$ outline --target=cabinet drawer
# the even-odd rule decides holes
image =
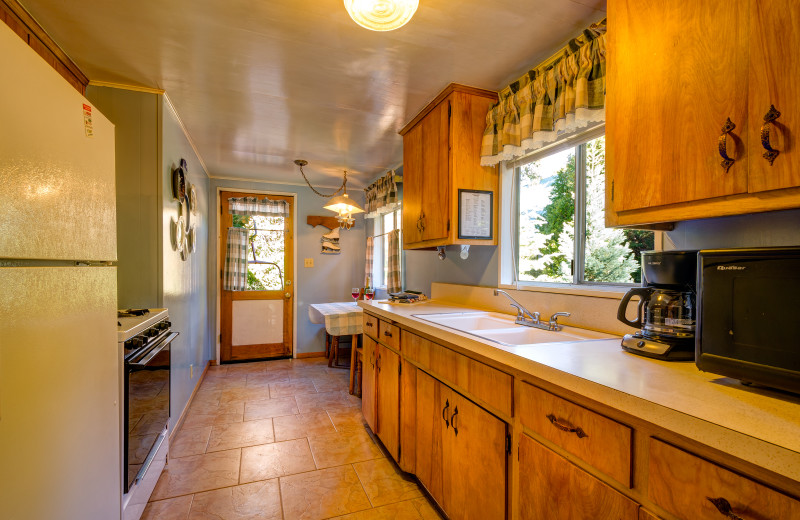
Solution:
[[[387,345],[397,350],[400,350],[400,328],[387,321],[380,319],[378,325],[378,339]]]
[[[522,424],[547,439],[626,486],[631,488],[632,429],[615,421],[526,383],[522,383],[520,402],[518,407]]]
[[[748,519],[779,519],[800,518],[800,502],[785,495],[659,440],[651,438],[649,452],[649,498],[664,509],[681,518],[697,520],[718,520],[726,516],[709,499],[725,499],[728,503],[732,514]]]
[[[368,335],[374,339],[378,339],[378,319],[374,316],[370,315],[365,312],[363,315],[363,333]]]
[[[512,416],[513,381],[510,375],[404,330],[402,334],[402,351],[406,357],[449,385],[462,389],[508,416]]]

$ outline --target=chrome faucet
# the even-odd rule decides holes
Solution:
[[[539,312],[532,312],[528,310],[518,302],[509,294],[505,291],[498,289],[493,289],[494,296],[502,294],[508,298],[512,303],[510,304],[518,310],[517,316],[514,323],[551,331],[560,331],[563,327],[556,322],[559,316],[569,317],[571,314],[567,312],[558,312],[553,314],[548,322],[541,322]]]

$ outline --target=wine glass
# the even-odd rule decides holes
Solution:
[[[353,287],[351,290],[351,296],[353,297],[354,301],[357,301],[360,295],[360,288],[358,287]]]
[[[374,296],[374,289],[370,287],[365,289],[364,294],[366,300],[372,300]]]

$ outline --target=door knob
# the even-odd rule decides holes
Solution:
[[[287,299],[291,298],[291,293],[287,292],[284,295],[285,298]]]

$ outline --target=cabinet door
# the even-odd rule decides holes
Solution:
[[[377,348],[377,374],[377,434],[394,460],[398,461],[399,431],[399,371],[400,359],[398,354],[379,344]]]
[[[539,520],[543,519],[560,520],[637,520],[639,505],[526,435],[521,435],[519,449],[519,469],[520,473],[519,506],[518,519],[523,520]]]
[[[444,509],[451,520],[473,519],[477,520],[502,519],[506,517],[506,483],[507,473],[506,424],[454,391],[447,388],[442,394],[452,405],[450,411],[450,426],[446,429],[444,445]]]
[[[750,163],[749,192],[755,192],[800,186],[800,169],[797,165],[799,155],[796,149],[800,132],[800,86],[797,79],[800,74],[800,56],[797,51],[800,46],[800,4],[795,0],[750,0],[750,47],[749,108],[750,128],[748,146],[750,153]],[[769,144],[780,153],[771,165],[762,155],[761,125],[772,104],[781,114],[769,127]]]
[[[362,412],[368,425],[373,432],[377,434],[377,405],[376,401],[377,383],[377,373],[376,369],[377,357],[377,343],[367,335],[363,335],[362,389]]]
[[[423,148],[423,124],[418,124],[403,136],[403,176],[402,225],[404,246],[420,242],[422,238],[421,223],[422,213]]]
[[[424,241],[448,238],[449,232],[450,196],[449,176],[450,172],[449,133],[449,100],[445,100],[427,115],[419,124],[422,128],[422,163],[420,171],[422,176],[420,184],[421,190],[422,233],[420,238]]]
[[[440,506],[444,506],[443,497],[443,435],[449,428],[449,409],[450,402],[442,398],[442,389],[446,387],[422,371],[417,371],[416,378],[416,441],[415,445],[416,457],[416,475],[434,499]],[[448,418],[447,427],[444,417]]]
[[[749,0],[694,0],[690,2],[654,2],[650,0],[617,0],[608,3],[608,25],[614,29],[608,32],[607,163],[609,199],[615,212],[700,200],[747,192],[748,150],[745,145],[748,129],[746,92],[748,77],[747,37]],[[727,118],[737,125],[728,141],[729,153],[737,159],[727,174],[720,164],[718,141]]]

